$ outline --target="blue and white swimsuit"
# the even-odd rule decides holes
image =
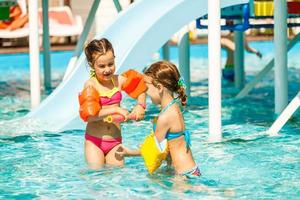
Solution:
[[[183,130],[185,131],[177,132],[167,132],[166,137],[167,140],[169,141],[173,139],[175,139],[179,137],[184,136],[185,141],[186,143],[186,147],[189,151],[191,144],[190,132],[187,130]],[[192,178],[199,177],[201,174],[198,166],[196,164],[196,166],[192,168],[192,169],[180,174],[180,175],[184,176],[188,178]],[[177,102],[177,99],[173,99],[160,113],[159,115],[161,115],[163,113],[170,107],[175,103]],[[157,117],[156,117],[153,122],[153,127],[154,133],[156,129],[156,125]]]

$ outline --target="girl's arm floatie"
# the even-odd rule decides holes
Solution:
[[[121,81],[121,86],[122,90],[126,92],[129,96],[135,99],[137,99],[141,94],[146,92],[147,88],[145,83],[144,80],[144,76],[140,73],[134,70],[130,69],[122,74],[121,76],[125,78],[123,79],[125,80]]]
[[[96,89],[93,88],[95,87],[89,86],[87,87],[85,87],[83,91],[79,94],[78,98],[80,106],[79,111],[80,116],[83,121],[87,122],[90,117],[97,116],[100,110],[101,110],[101,106],[99,102],[99,95]]]
[[[137,104],[136,105],[133,109],[131,113],[135,115],[137,121],[142,120],[144,117],[146,106],[146,93],[147,87],[144,81],[144,75],[134,70],[130,69],[125,72],[119,76],[119,82],[121,85],[122,90],[126,92],[129,96],[137,100]]]
[[[102,120],[104,119],[109,122],[121,122],[126,121],[126,117],[124,116],[128,116],[129,112],[126,110],[119,107],[111,108],[102,108],[102,107],[99,101],[99,94],[97,90],[92,86],[88,85],[90,86],[85,87],[83,91],[79,94],[78,98],[80,106],[79,111],[80,116],[82,120],[86,122],[90,122]]]
[[[123,115],[119,114],[111,114],[113,115],[109,115],[104,118],[103,121],[109,123],[119,123],[124,122],[128,120],[135,120],[136,118],[135,116],[131,115],[130,114],[127,118]]]

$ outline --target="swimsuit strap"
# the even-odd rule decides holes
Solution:
[[[114,87],[116,87],[112,76],[111,80]]]
[[[113,86],[114,87],[110,90],[106,91],[99,91],[101,97],[106,97],[110,98],[116,93],[119,91],[119,88],[115,86],[113,79],[112,77],[111,79]]]
[[[191,143],[190,132],[187,130],[184,131],[175,133],[171,132],[168,132],[166,136],[167,141],[168,140],[171,140],[179,137],[183,135],[186,143],[186,148],[189,149],[191,145]]]
[[[162,114],[175,103],[178,101],[177,98],[175,98],[168,104],[167,105],[167,106],[161,110],[162,111],[158,114],[161,115]]]
[[[184,131],[176,133],[168,132],[167,135],[167,139],[174,139],[181,136],[182,135],[184,135],[184,137],[186,144],[186,148],[189,149],[191,145],[190,132],[187,130]],[[178,98],[174,98],[164,109],[162,109],[159,115],[163,114],[166,110],[172,106],[173,104],[178,102]],[[154,125],[154,131],[156,128],[156,123],[152,124]]]
[[[186,144],[186,148],[189,149],[191,146],[191,139],[189,130],[185,130],[184,135],[185,140]]]
[[[116,88],[113,78],[112,76],[111,80],[113,85],[113,89],[110,90],[112,90]],[[91,77],[94,78],[97,82],[98,83],[100,84],[96,77]],[[118,88],[118,87],[117,86],[117,88]]]

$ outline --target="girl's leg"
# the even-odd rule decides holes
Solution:
[[[124,166],[124,157],[119,155],[117,152],[118,151],[122,151],[122,144],[119,144],[114,147],[114,148],[109,151],[105,158],[106,160],[106,164],[116,166]]]
[[[104,154],[101,149],[91,142],[92,141],[85,140],[85,158],[88,165],[90,169],[99,169],[103,166],[105,162],[105,158]]]

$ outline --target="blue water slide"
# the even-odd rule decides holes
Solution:
[[[102,33],[95,37],[100,38],[105,37],[109,39],[113,45],[116,57],[117,74],[126,70],[126,69],[133,68],[140,71],[145,67],[146,63],[150,61],[153,53],[159,49],[170,37],[182,27],[192,21],[206,14],[207,14],[207,0],[142,0],[134,3],[130,8],[125,11],[120,13],[116,20]],[[63,131],[73,129],[84,129],[85,125],[80,119],[78,115],[78,94],[82,89],[84,83],[89,77],[88,69],[84,54],[82,54],[79,59],[75,68],[67,78],[41,103],[39,107],[30,112],[25,118],[32,120],[37,120],[41,122],[45,130],[54,131]],[[221,7],[226,7],[245,3],[249,0],[221,0]]]

